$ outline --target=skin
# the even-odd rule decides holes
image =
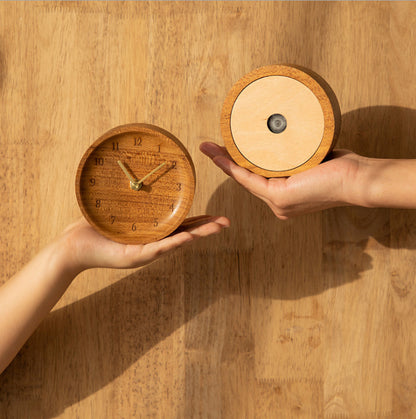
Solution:
[[[254,195],[263,200],[278,218],[283,220],[303,214],[339,206],[346,206],[353,205],[367,207],[416,208],[416,195],[413,188],[416,183],[416,160],[394,159],[376,159],[364,157],[347,150],[337,150],[332,153],[328,160],[313,168],[286,178],[274,178],[268,179],[253,173],[235,164],[230,157],[225,148],[210,142],[200,144],[200,150],[210,158],[219,168]]]
[[[0,373],[6,368],[26,341],[63,294],[77,275],[85,270],[97,267],[116,268],[137,268],[152,262],[158,258],[200,238],[219,233],[230,224],[228,218],[222,217],[199,216],[186,220],[178,232],[162,240],[144,245],[125,245],[114,242],[98,234],[85,220],[81,219],[67,227],[62,234],[42,250],[25,266],[0,288]]]

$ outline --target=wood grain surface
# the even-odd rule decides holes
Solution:
[[[416,418],[416,212],[404,210],[340,208],[279,222],[266,206],[226,177],[197,149],[202,140],[221,142],[220,117],[223,101],[236,80],[259,66],[289,62],[312,69],[326,79],[336,93],[344,116],[338,145],[372,157],[416,158],[416,72],[414,64],[416,3],[406,2],[85,2],[1,2],[0,7],[0,98],[1,282],[5,281],[80,214],[75,195],[74,183],[77,166],[86,148],[106,130],[125,123],[145,122],[163,127],[182,140],[195,162],[197,185],[191,215],[206,213],[230,216],[232,224],[228,231],[180,251],[137,271],[97,269],[81,274],[0,378],[0,418],[120,418],[143,417],[176,418]]]

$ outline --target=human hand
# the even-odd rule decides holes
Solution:
[[[306,213],[343,205],[366,205],[366,201],[364,184],[367,177],[362,175],[367,172],[366,167],[370,165],[370,160],[347,150],[337,150],[332,153],[331,159],[311,169],[294,175],[288,178],[275,178],[267,179],[235,164],[227,152],[225,148],[209,142],[200,144],[200,150],[209,157],[218,167],[253,194],[264,201],[278,218],[283,219]]]
[[[159,241],[143,245],[125,245],[109,240],[93,229],[85,219],[81,219],[67,227],[60,238],[63,242],[71,269],[80,272],[86,269],[97,267],[120,268],[136,268],[148,264],[161,256],[178,248],[196,239],[218,233],[225,227],[229,227],[230,223],[226,217],[197,216],[188,219],[171,235]]]
[[[67,227],[59,237],[45,247],[5,284],[0,287],[0,331],[1,335],[0,344],[0,373],[4,370],[39,324],[60,298],[76,276],[85,269],[97,267],[128,268],[135,268],[151,262],[162,255],[198,238],[219,232],[225,227],[229,227],[229,220],[224,217],[214,217],[202,216],[188,219],[181,225],[181,230],[162,240],[144,245],[125,245],[114,242],[102,236],[93,229],[85,219],[81,219]]]

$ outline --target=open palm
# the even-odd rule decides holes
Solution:
[[[126,245],[115,242],[106,238],[93,229],[87,221],[83,218],[77,221],[66,228],[63,234],[63,239],[65,244],[69,249],[69,253],[72,258],[73,265],[78,266],[80,271],[95,267],[128,268],[136,268],[149,263],[161,256],[187,243],[196,239],[220,232],[224,227],[228,227],[230,223],[228,219],[223,217],[199,216],[187,219],[177,231],[168,237],[156,242],[143,245]]]
[[[288,178],[274,178],[268,179],[253,173],[235,164],[227,152],[225,148],[209,142],[201,143],[200,150],[213,160],[216,165],[250,192],[264,201],[271,209],[278,218],[283,219],[305,213],[342,205],[350,205],[351,201],[347,185],[353,184],[360,167],[365,164],[365,158],[347,150],[337,150],[332,153],[331,159],[311,169],[294,175]]]

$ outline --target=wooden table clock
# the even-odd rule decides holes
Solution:
[[[265,177],[286,177],[318,165],[332,149],[337,139],[340,130],[341,116],[339,105],[334,93],[326,81],[310,70],[298,66],[280,65],[273,65],[259,68],[247,74],[234,85],[225,100],[221,116],[221,129],[226,148],[233,159],[237,164]]]
[[[195,187],[195,170],[191,157],[182,143],[170,133],[161,128],[151,125],[138,123],[120,126],[112,129],[101,136],[86,150],[79,164],[76,177],[76,195],[82,213],[93,227],[103,235],[115,241],[126,244],[143,244],[159,240],[173,232],[183,221],[188,213],[192,204]]]

